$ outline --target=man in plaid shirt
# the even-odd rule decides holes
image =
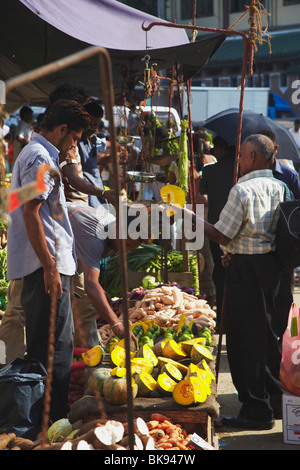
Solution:
[[[217,223],[213,225],[203,221],[204,231],[207,236],[221,245],[224,252],[224,261],[227,267],[226,280],[225,324],[228,359],[233,382],[237,390],[242,406],[238,417],[224,417],[222,421],[224,425],[251,429],[271,429],[274,425],[274,418],[281,417],[281,396],[283,391],[279,378],[281,356],[278,339],[272,328],[272,317],[275,313],[275,299],[280,277],[274,253],[276,228],[278,217],[277,206],[284,200],[292,197],[288,188],[284,183],[274,178],[269,165],[274,152],[274,145],[270,139],[263,135],[251,135],[242,143],[239,158],[240,178],[231,191]]]

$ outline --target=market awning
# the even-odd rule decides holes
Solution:
[[[107,48],[112,60],[115,95],[118,96],[132,80],[136,82],[143,79],[144,62],[141,60],[146,54],[150,55],[151,63],[156,62],[158,69],[166,69],[175,64],[183,65],[187,76],[191,76],[207,64],[209,60],[225,39],[223,35],[212,35],[190,44],[184,29],[155,27],[147,33],[142,30],[142,23],[148,24],[159,19],[128,7],[114,0],[55,0],[50,2],[43,0],[12,0],[0,3],[1,28],[0,33],[0,80],[5,80],[54,61],[93,45]],[[6,108],[8,112],[14,111],[26,101],[33,103],[45,103],[50,92],[58,85],[66,81],[78,86],[83,86],[90,95],[101,96],[101,88],[98,57],[94,57],[62,71],[19,88],[8,94]]]

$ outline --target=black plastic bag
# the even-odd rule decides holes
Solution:
[[[41,363],[29,361],[22,359],[17,359],[0,370],[0,433],[15,433],[17,437],[22,437],[35,440],[40,428],[43,405],[43,401],[45,386],[45,382],[47,373],[44,367]]]

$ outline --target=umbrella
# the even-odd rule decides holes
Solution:
[[[282,159],[287,159],[296,162],[300,162],[300,153],[293,137],[287,129],[278,123],[260,113],[257,113],[251,110],[244,110],[243,113],[241,139],[241,143],[248,136],[259,132],[264,129],[269,129],[276,135],[276,143],[279,147],[277,155],[277,158]],[[239,108],[230,108],[219,113],[205,120],[202,124],[203,127],[213,132],[221,137],[230,145],[236,146],[236,142],[239,114]]]

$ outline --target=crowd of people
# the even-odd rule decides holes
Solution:
[[[116,225],[116,218],[110,209],[115,203],[116,193],[103,184],[102,170],[109,167],[109,140],[100,132],[104,109],[97,101],[88,99],[83,90],[64,84],[52,93],[46,110],[32,130],[32,110],[25,106],[20,111],[20,122],[14,133],[12,152],[7,145],[7,174],[12,171],[11,190],[35,181],[38,168],[45,163],[59,172],[61,179],[46,176],[46,190],[39,197],[29,201],[11,214],[7,244],[7,260],[9,285],[7,309],[0,326],[0,340],[5,342],[7,363],[24,356],[29,360],[38,360],[47,367],[50,313],[53,297],[56,305],[56,324],[50,421],[66,417],[68,392],[74,345],[92,347],[100,342],[97,326],[99,316],[110,325],[114,334],[120,338],[124,337],[124,326],[113,310],[106,294],[99,282],[100,261],[118,249],[118,239],[107,237],[107,228]],[[266,129],[245,139],[240,148],[238,182],[234,183],[235,149],[217,135],[211,143],[203,129],[194,129],[194,158],[189,165],[195,176],[197,202],[205,205],[203,255],[206,267],[201,274],[201,284],[208,301],[217,312],[217,330],[224,313],[227,347],[230,369],[242,406],[238,417],[223,418],[224,425],[262,429],[270,429],[280,414],[282,388],[279,378],[280,342],[287,325],[288,314],[293,298],[294,272],[280,274],[274,254],[278,204],[284,200],[300,198],[299,174],[276,159],[278,148],[275,135]],[[128,233],[126,243],[128,251],[146,241],[141,238],[131,239]],[[178,184],[175,165],[163,181]],[[2,123],[2,138],[6,139],[10,132]],[[168,135],[157,132],[157,138],[166,139]],[[120,147],[120,159],[128,154]],[[58,214],[53,207],[61,208]]]

